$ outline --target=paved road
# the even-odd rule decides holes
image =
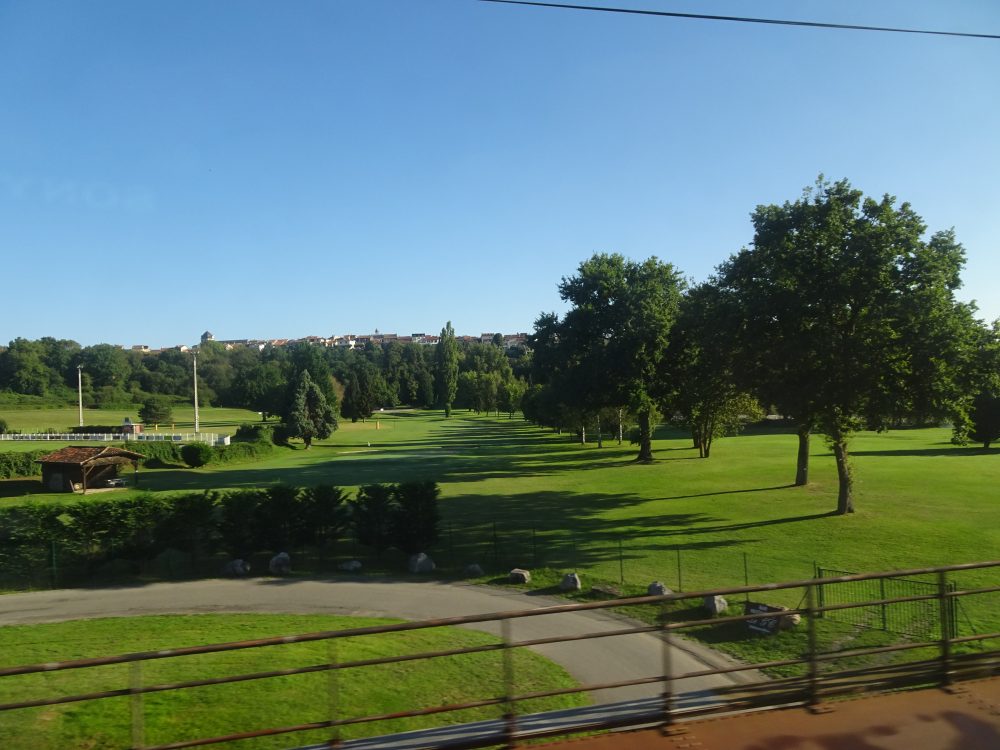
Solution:
[[[0,595],[0,625],[37,623],[86,618],[173,613],[246,612],[316,613],[362,616],[380,616],[420,620],[528,609],[567,603],[556,599],[467,584],[414,582],[270,579],[211,580],[98,589],[74,589]],[[564,666],[580,683],[589,684],[625,680],[661,674],[663,662],[662,641],[648,633],[540,646],[535,650]],[[604,612],[575,612],[516,619],[511,628],[514,641],[625,628],[624,620]],[[724,656],[687,642],[675,650],[672,658],[675,674],[725,664]],[[599,703],[645,698],[661,692],[658,684],[595,692],[594,699]],[[704,696],[716,687],[732,684],[731,677],[687,679],[677,686],[680,691]],[[468,626],[498,634],[498,623],[485,623]]]

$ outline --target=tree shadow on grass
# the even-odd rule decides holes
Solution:
[[[874,456],[897,457],[936,457],[940,456],[955,457],[966,457],[980,455],[995,455],[1000,454],[1000,448],[983,449],[982,447],[971,448],[969,447],[956,446],[948,448],[908,449],[888,450],[864,450],[850,451],[850,456]],[[832,455],[831,452],[825,455]]]
[[[792,484],[779,485],[767,487],[730,490],[690,494],[684,495],[668,496],[660,498],[650,498],[650,500],[675,500],[736,494],[771,491],[792,488],[797,485]]]
[[[0,481],[0,498],[8,498],[23,497],[27,495],[39,494],[45,492],[42,482],[38,479],[11,479]]]
[[[662,532],[666,536],[712,533],[719,533],[752,529],[792,523],[812,521],[839,515],[835,509],[828,512],[786,517],[752,522],[725,524],[698,526],[694,528],[678,529]]]

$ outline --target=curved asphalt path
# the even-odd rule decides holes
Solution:
[[[78,619],[175,613],[266,612],[351,615],[423,620],[529,609],[567,603],[557,599],[467,584],[422,582],[264,579],[209,580],[111,588],[44,591],[0,596],[0,625],[26,624]],[[534,650],[562,665],[579,683],[588,684],[628,680],[663,674],[663,643],[652,634],[634,634],[591,640],[543,645]],[[512,619],[512,638],[516,641],[628,628],[628,621],[603,611],[586,611]],[[731,664],[724,656],[698,645],[685,641],[675,648],[671,658],[675,674]],[[725,675],[683,680],[674,689],[690,696],[689,700],[702,700],[716,688],[733,685],[733,677]],[[663,688],[658,683],[594,692],[595,703],[631,700],[659,695]],[[467,627],[499,635],[499,623],[478,623]]]

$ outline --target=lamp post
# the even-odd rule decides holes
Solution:
[[[82,387],[82,364],[78,364],[77,368],[78,370],[78,400],[79,422],[79,426],[82,427],[84,423],[83,416]]]
[[[197,351],[193,351],[193,379],[194,401],[194,429],[196,436],[200,430],[198,396],[197,360]]]

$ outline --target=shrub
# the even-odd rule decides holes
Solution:
[[[273,427],[272,432],[272,440],[275,445],[284,446],[288,446],[291,438],[291,432],[282,424],[278,424]]]
[[[273,453],[275,447],[270,443],[237,442],[227,446],[219,446],[214,448],[210,463],[228,463],[253,460],[265,457]]]
[[[180,451],[181,457],[186,464],[190,467],[195,468],[203,466],[212,461],[215,456],[215,452],[211,446],[205,443],[195,442],[182,446]]]
[[[351,507],[355,530],[359,542],[375,549],[377,554],[392,546],[407,554],[425,551],[438,539],[440,518],[438,510],[438,498],[440,491],[436,483],[431,481],[385,485],[368,485],[361,487]]]
[[[393,488],[394,504],[391,528],[393,545],[408,555],[428,550],[438,540],[440,516],[438,509],[438,497],[441,491],[434,481],[399,483]]]
[[[170,464],[176,464],[182,461],[178,444],[166,441],[131,441],[120,445],[124,449],[139,453],[146,457],[146,466],[150,466]]]
[[[353,524],[357,538],[360,543],[373,548],[378,556],[392,545],[392,523],[394,500],[391,486],[377,484],[361,486],[351,506]]]
[[[232,442],[247,443],[272,443],[274,430],[271,425],[251,424],[245,423],[240,425],[236,432],[232,438]]]
[[[6,434],[9,429],[8,423],[4,420],[0,418],[0,434]]]
[[[37,450],[26,452],[14,452],[0,453],[0,479],[37,476],[41,474],[40,466],[34,463],[38,458],[51,452],[51,450]]]

